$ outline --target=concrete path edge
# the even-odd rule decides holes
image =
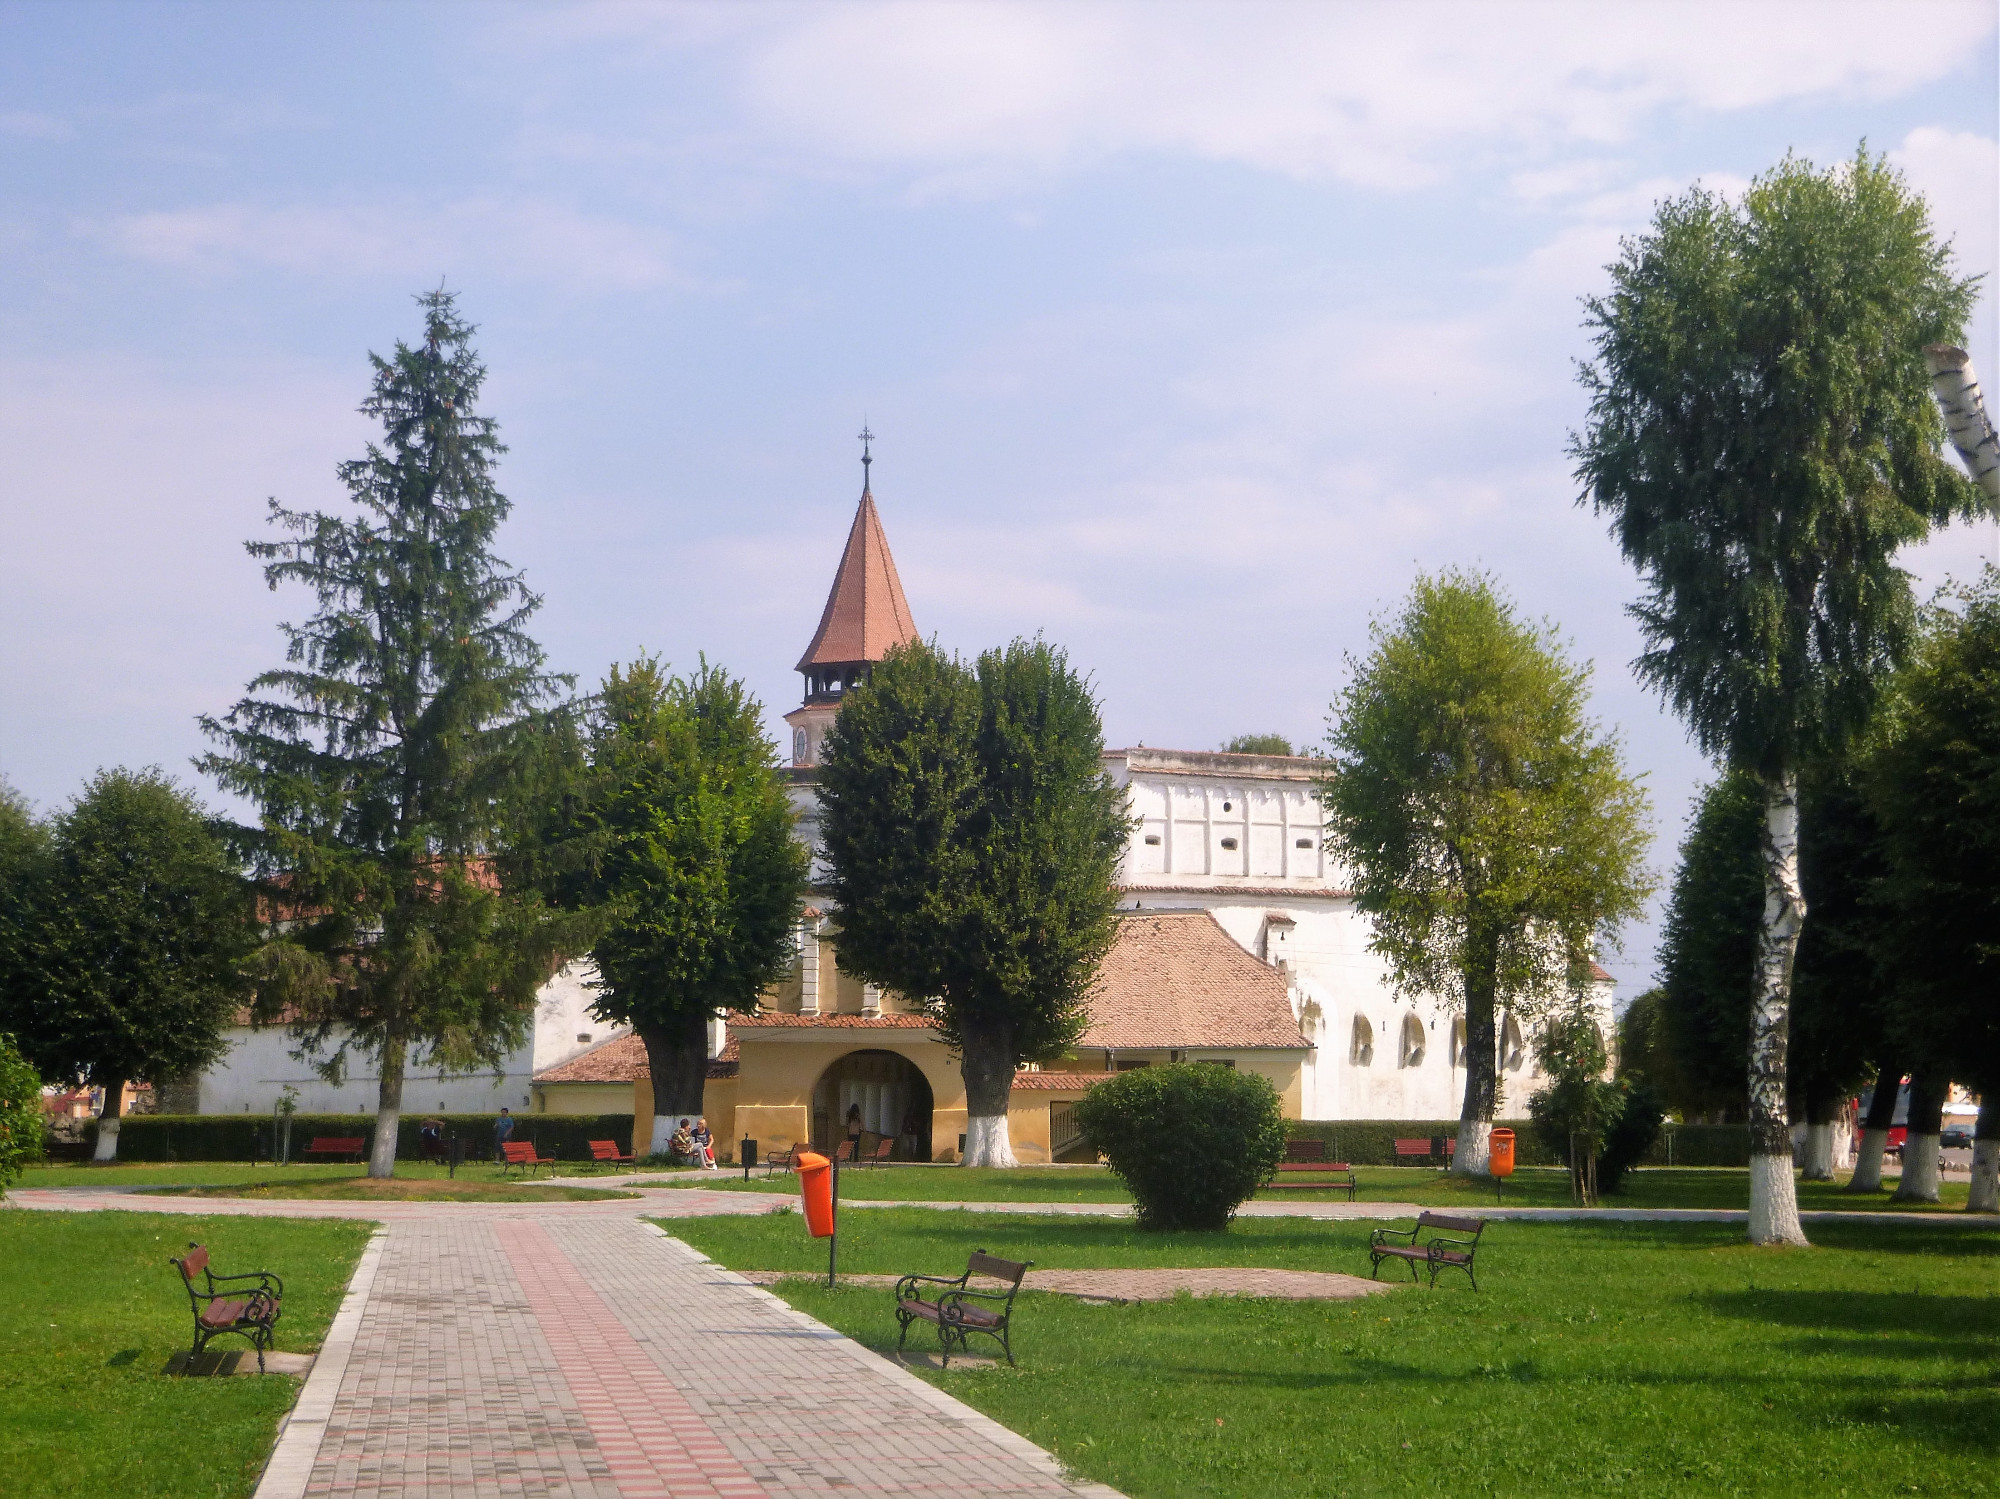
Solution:
[[[668,1249],[705,1267],[709,1272],[772,1304],[780,1315],[805,1328],[878,1375],[886,1371],[890,1378],[904,1387],[909,1394],[953,1420],[978,1430],[994,1443],[1036,1466],[1086,1499],[1126,1499],[1120,1491],[1072,1473],[1058,1459],[1023,1436],[954,1397],[900,1365],[878,1355],[856,1341],[791,1306],[780,1297],[723,1266],[650,1220],[642,1220],[643,1226],[667,1242]],[[260,1491],[255,1499],[267,1499]]]
[[[277,1441],[254,1490],[254,1499],[303,1499],[352,1354],[386,1244],[386,1231],[378,1228],[365,1247],[298,1399],[280,1427]]]

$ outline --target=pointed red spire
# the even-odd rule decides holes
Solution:
[[[818,629],[795,669],[803,673],[816,666],[879,661],[892,648],[917,639],[917,631],[871,494],[865,486]]]

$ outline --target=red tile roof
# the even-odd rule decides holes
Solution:
[[[915,640],[918,634],[871,494],[864,490],[818,629],[795,669],[804,672],[815,665],[879,661],[893,647]]]
[[[569,1061],[535,1074],[532,1080],[535,1084],[626,1084],[651,1077],[645,1046],[638,1036],[629,1034],[603,1043]],[[724,1048],[720,1056],[709,1059],[706,1076],[712,1079],[738,1076],[740,1053],[736,1042],[732,1040]]]
[[[894,1013],[867,1015],[852,1013],[826,1013],[811,1015],[784,1012],[760,1011],[755,1016],[731,1015],[726,1023],[733,1030],[778,1029],[932,1029],[932,1020],[922,1015]]]
[[[1114,944],[1103,965],[1089,1003],[1090,1021],[1078,1044],[1085,1049],[1308,1049],[1291,1011],[1285,977],[1237,945],[1207,911],[1123,912]]]
[[[1084,1073],[1061,1071],[1020,1071],[1015,1074],[1011,1087],[1018,1091],[1080,1091],[1117,1074],[1104,1072]]]

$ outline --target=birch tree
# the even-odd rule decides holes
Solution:
[[[1752,1141],[1749,1238],[1767,1244],[1807,1242],[1797,1214],[1785,1094],[1791,969],[1806,914],[1799,878],[1799,768],[1811,757],[1844,751],[1870,719],[1884,674],[1904,655],[1915,615],[1907,577],[1892,561],[1897,549],[1983,507],[1982,493],[1943,454],[1944,431],[1925,366],[1925,346],[1959,342],[1976,285],[1953,274],[1951,249],[1933,236],[1924,202],[1882,158],[1863,151],[1831,171],[1790,156],[1733,202],[1698,186],[1658,206],[1650,231],[1625,243],[1606,295],[1585,300],[1596,356],[1580,373],[1592,401],[1587,431],[1571,443],[1585,502],[1612,519],[1613,534],[1648,588],[1632,610],[1648,645],[1636,669],[1682,716],[1705,752],[1758,778],[1763,790],[1764,901],[1747,1063]]]

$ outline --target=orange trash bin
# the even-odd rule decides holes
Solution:
[[[1503,1127],[1491,1129],[1489,1140],[1490,1173],[1497,1178],[1509,1177],[1514,1171],[1515,1159],[1515,1131]]]
[[[835,1230],[835,1217],[832,1199],[831,1163],[827,1157],[813,1152],[804,1152],[797,1157],[796,1168],[800,1181],[809,1235],[816,1238],[833,1236]]]

